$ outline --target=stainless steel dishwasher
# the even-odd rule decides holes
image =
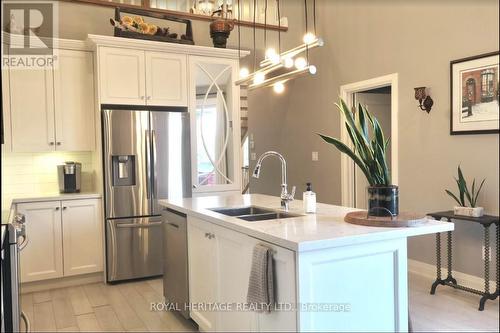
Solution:
[[[165,302],[177,304],[179,311],[186,319],[190,318],[188,309],[189,299],[188,264],[187,229],[187,218],[185,214],[166,208],[162,211],[163,228],[163,247],[164,251],[163,255],[164,261],[163,266],[164,270],[163,283]]]

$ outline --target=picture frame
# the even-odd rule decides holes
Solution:
[[[451,100],[450,107],[450,135],[484,134],[499,133],[499,51],[496,51],[471,57],[450,61],[450,68]]]

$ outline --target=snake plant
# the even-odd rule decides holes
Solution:
[[[476,180],[474,177],[472,184],[470,192],[468,186],[460,166],[458,166],[458,178],[455,178],[459,192],[458,196],[448,190],[444,191],[457,202],[461,207],[466,207],[466,199],[471,207],[474,208],[477,204],[477,200],[484,183],[486,179],[483,179],[479,187],[476,192]]]
[[[340,140],[323,134],[317,134],[326,142],[334,146],[341,152],[348,155],[362,171],[371,186],[387,186],[391,184],[391,176],[386,157],[387,150],[390,140],[385,138],[382,128],[378,120],[359,102],[357,113],[354,107],[352,111],[342,99],[335,105],[343,115],[344,119],[344,124],[352,144],[352,148],[347,145]]]

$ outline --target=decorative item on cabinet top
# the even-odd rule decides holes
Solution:
[[[226,48],[227,43],[230,33],[234,28],[235,22],[229,18],[232,14],[232,10],[230,10],[225,0],[219,10],[214,11],[211,16],[217,15],[217,17],[210,25],[210,35],[213,40],[214,47],[219,48]]]
[[[114,27],[114,37],[120,37],[131,38],[174,43],[187,44],[194,45],[193,35],[191,21],[188,20],[140,9],[126,8],[128,9],[122,10],[119,6],[115,10],[115,18],[109,20]],[[178,33],[172,33],[169,27],[163,27],[146,21],[143,17],[144,16],[152,18],[151,22],[156,22],[159,20],[164,20],[174,22],[174,26],[179,23],[186,25],[185,33],[178,38]],[[123,13],[133,14],[135,16],[122,16]]]

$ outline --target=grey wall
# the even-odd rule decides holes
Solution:
[[[317,137],[315,132],[324,132],[334,136],[340,136],[338,113],[334,106],[341,85],[399,72],[399,180],[402,210],[425,212],[451,209],[453,201],[444,194],[444,188],[454,188],[453,178],[460,163],[468,177],[488,178],[479,202],[491,215],[499,212],[499,138],[496,134],[482,135],[449,136],[450,95],[449,64],[451,60],[499,50],[499,5],[497,0],[418,1],[376,0],[318,0],[318,22],[321,36],[326,40],[326,47],[312,51],[312,62],[319,67],[317,77],[299,79],[287,86],[287,95],[276,97],[269,91],[260,91],[250,96],[250,132],[254,134],[257,154],[273,148],[283,152],[289,163],[289,183],[301,186],[307,181],[312,181],[320,202],[337,204],[341,203],[340,186],[340,154]],[[456,222],[455,270],[482,276],[481,250],[482,227],[464,222]],[[409,257],[434,264],[434,236],[412,238],[409,243]],[[263,180],[252,181],[251,190],[255,192],[279,194],[278,165],[263,168]],[[428,86],[435,104],[430,114],[420,111],[414,98],[413,87]],[[311,162],[311,151],[318,151],[320,161]]]

